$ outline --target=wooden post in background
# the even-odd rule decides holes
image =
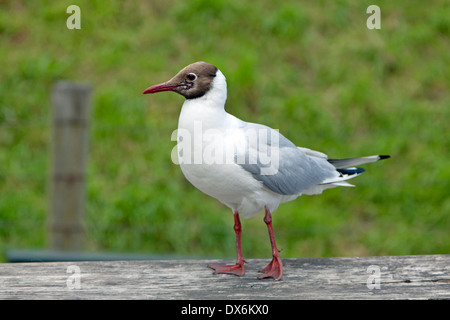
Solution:
[[[83,225],[85,190],[85,170],[87,161],[89,137],[89,123],[91,87],[83,84],[76,84],[64,81],[56,83],[52,89],[51,96],[53,117],[52,124],[52,166],[50,180],[50,190],[49,243],[52,250],[81,250],[83,245],[84,231]]]

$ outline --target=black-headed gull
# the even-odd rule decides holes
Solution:
[[[259,278],[272,278],[279,280],[282,276],[283,269],[273,232],[271,215],[281,203],[293,200],[303,194],[320,194],[325,189],[340,186],[353,186],[345,181],[357,176],[365,170],[354,166],[391,157],[383,155],[343,159],[330,159],[323,153],[296,146],[276,130],[263,125],[245,122],[226,112],[224,108],[227,96],[226,78],[219,69],[213,65],[205,62],[196,62],[185,67],[169,81],[149,87],[142,93],[147,94],[165,91],[174,91],[186,98],[181,110],[177,133],[177,145],[178,161],[184,175],[195,187],[231,208],[234,214],[234,228],[236,235],[237,260],[235,265],[208,265],[218,273],[244,275],[244,262],[241,246],[241,229],[240,216],[247,218],[252,217],[265,210],[264,221],[268,228],[273,258],[269,265],[260,271],[264,273]]]

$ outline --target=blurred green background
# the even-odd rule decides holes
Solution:
[[[261,123],[277,128],[298,145],[326,152],[331,158],[391,153],[392,159],[364,166],[368,172],[352,181],[358,188],[334,188],[319,196],[305,196],[281,206],[274,215],[275,236],[283,258],[302,257],[425,254],[450,253],[450,176],[449,155],[450,13],[448,1],[242,1],[235,0],[70,1],[0,1],[0,251],[10,248],[47,248],[47,231],[49,159],[51,126],[50,87],[57,81],[63,79],[91,84],[94,89],[86,201],[86,250],[92,252],[120,252],[189,257],[235,257],[235,240],[231,210],[203,194],[188,183],[169,156],[175,143],[170,140],[184,98],[172,93],[143,96],[142,91],[150,85],[167,80],[187,64],[201,60],[215,64],[228,77],[227,111],[244,120]],[[243,250],[245,258],[270,258],[271,252],[266,227],[261,216],[243,221]],[[381,30],[368,30],[366,7],[375,3],[381,7]],[[81,30],[68,30],[66,9],[71,3],[81,7]]]

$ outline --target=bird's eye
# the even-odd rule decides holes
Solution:
[[[194,81],[196,80],[198,76],[194,73],[190,73],[186,75],[186,79],[190,81]]]

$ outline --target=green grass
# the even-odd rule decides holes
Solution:
[[[227,77],[229,94],[226,110],[240,118],[278,128],[296,144],[326,152],[331,158],[390,153],[393,159],[366,166],[367,172],[353,181],[358,188],[337,188],[315,197],[304,196],[280,207],[274,216],[275,235],[283,257],[427,254],[450,253],[450,184],[448,123],[450,119],[449,79],[450,75],[449,5],[443,1],[393,2],[380,0],[382,30],[367,30],[365,9],[374,1],[254,1],[111,1],[75,1],[81,8],[82,30],[67,30],[66,25],[68,1],[3,1],[0,5],[0,221],[0,248],[45,248],[47,244],[47,189],[50,131],[50,88],[53,83],[61,79],[91,83],[94,87],[86,208],[86,250],[212,257],[235,256],[232,212],[215,200],[204,195],[189,184],[169,158],[174,142],[170,141],[183,99],[175,94],[140,95],[147,86],[167,80],[186,64],[201,60],[216,64]],[[260,217],[243,221],[243,251],[247,258],[270,257],[270,248],[266,228]]]

